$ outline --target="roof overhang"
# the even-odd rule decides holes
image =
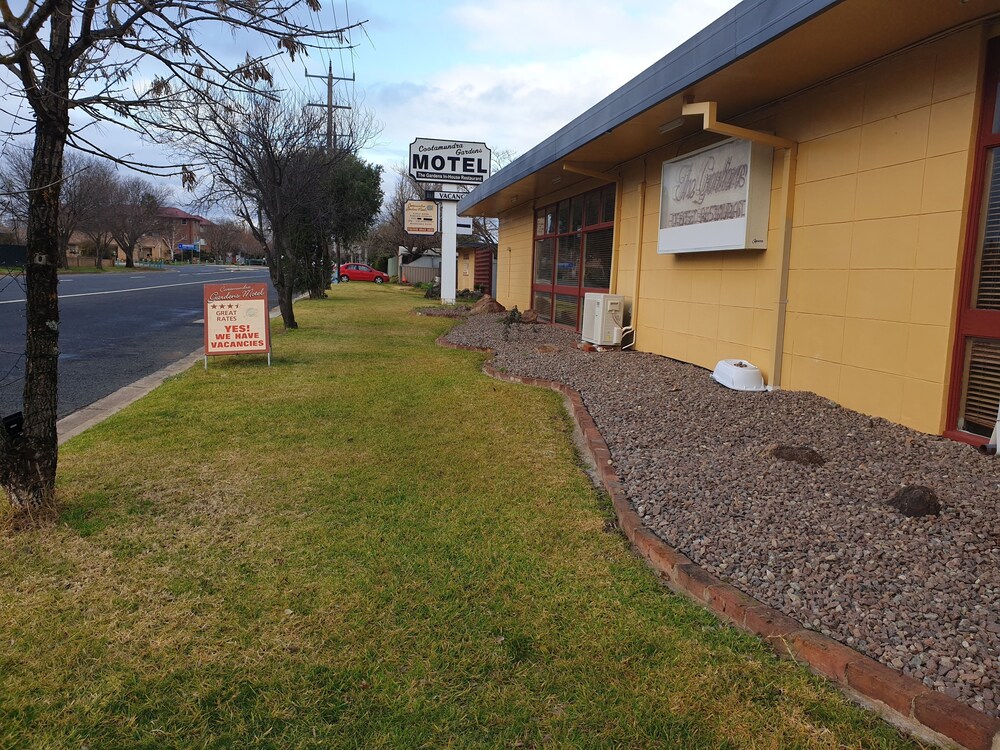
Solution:
[[[497,216],[510,209],[587,179],[592,174],[610,173],[616,166],[693,134],[701,129],[701,117],[681,118],[684,101],[717,101],[720,120],[731,119],[939,34],[1000,13],[1000,0],[908,0],[905,4],[884,0],[746,0],[550,137],[534,147],[464,197],[457,208],[461,215]]]

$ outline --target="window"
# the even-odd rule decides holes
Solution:
[[[608,292],[610,287],[614,231],[613,226],[616,191],[616,185],[609,185],[539,209],[535,215],[535,231],[532,296],[532,306],[543,320],[578,328],[581,303],[585,292]]]
[[[1000,405],[1000,96],[1000,40],[993,39],[987,57],[983,106],[976,151],[971,205],[975,207],[970,213],[962,275],[947,424],[950,436],[969,442],[980,442],[991,435]]]

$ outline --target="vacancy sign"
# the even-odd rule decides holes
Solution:
[[[490,175],[491,161],[491,151],[485,143],[473,142],[463,142],[419,138],[410,144],[409,174],[418,182],[462,184],[476,184],[484,182]]]
[[[232,283],[228,284],[205,284],[204,290],[205,355],[225,355],[249,353],[270,353],[269,330],[269,321],[266,283]]]
[[[434,235],[438,230],[438,215],[437,204],[432,201],[422,201],[410,200],[405,203],[404,212],[404,228],[406,233],[414,235]]]

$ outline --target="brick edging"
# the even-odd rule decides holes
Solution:
[[[540,378],[524,377],[496,370],[489,359],[482,368],[485,374],[504,381],[547,388],[561,393],[582,436],[582,445],[594,465],[596,476],[610,497],[618,523],[631,544],[672,590],[682,593],[713,612],[718,617],[762,638],[780,655],[805,663],[812,671],[835,682],[842,690],[892,723],[918,737],[946,747],[957,747],[969,750],[1000,750],[1000,720],[982,713],[820,633],[805,628],[799,622],[713,576],[647,529],[627,498],[623,486],[613,468],[610,451],[577,390],[565,384]],[[492,353],[492,350],[450,343],[443,334],[436,341],[442,347]]]

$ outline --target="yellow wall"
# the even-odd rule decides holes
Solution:
[[[457,251],[457,280],[456,291],[473,290],[475,283],[475,249],[468,248],[466,249],[461,249]]]
[[[943,429],[956,288],[968,188],[982,45],[981,30],[972,29],[902,54],[787,101],[743,125],[799,141],[781,383],[782,388],[813,391],[851,408],[936,434]],[[769,244],[766,253],[736,252],[657,256],[656,243],[661,158],[646,158],[646,226],[643,245],[637,347],[712,368],[719,359],[743,356],[758,365],[771,383],[780,270],[781,163],[784,151],[775,151]]]
[[[785,343],[785,387],[815,391],[851,408],[933,433],[943,431],[958,277],[960,265],[983,43],[980,29],[972,29],[896,57],[787,105],[775,117],[789,120],[791,136],[801,141],[789,282],[789,302]]]
[[[522,311],[531,308],[531,279],[533,255],[533,209],[528,203],[503,215],[498,234],[497,300],[509,309],[516,306]]]
[[[943,429],[958,280],[984,42],[983,28],[972,28],[891,57],[792,98],[736,123],[798,141],[781,381],[782,388],[813,391],[851,408],[936,434]],[[782,251],[782,150],[775,150],[768,250],[659,255],[656,251],[662,162],[711,141],[692,139],[621,165],[615,237],[615,292],[633,298],[637,247],[641,242],[636,347],[710,368],[723,358],[746,358],[761,368],[768,383],[772,383]],[[498,299],[507,306],[530,307],[533,211],[526,205],[502,215],[499,246]],[[555,194],[537,199],[539,207],[563,196]]]

